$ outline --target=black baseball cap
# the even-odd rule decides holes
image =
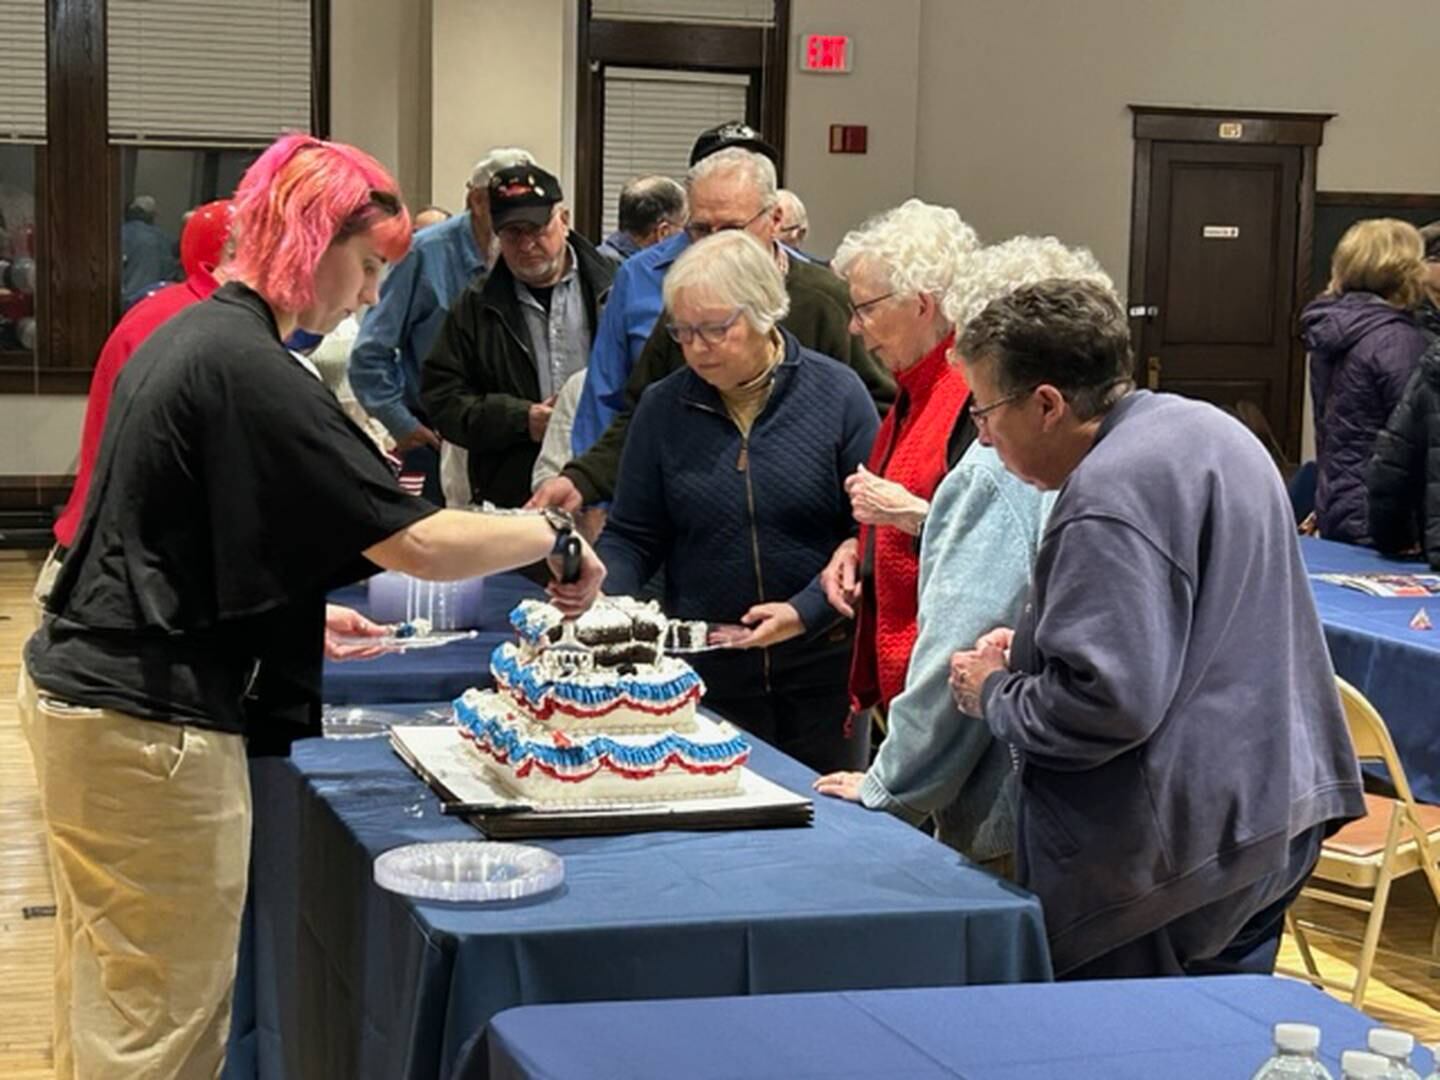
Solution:
[[[535,165],[517,165],[496,172],[488,182],[487,191],[493,229],[497,231],[509,224],[523,222],[539,226],[548,222],[553,208],[563,197],[559,181],[551,174]]]
[[[774,147],[765,141],[758,131],[741,121],[731,121],[703,131],[697,138],[692,148],[689,162],[692,166],[701,160],[723,149],[737,147],[761,154],[778,167],[778,154]]]

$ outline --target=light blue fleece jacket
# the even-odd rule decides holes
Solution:
[[[861,802],[871,809],[884,809],[914,824],[936,813],[939,839],[975,860],[988,860],[1012,852],[1014,841],[1012,765],[1008,749],[993,739],[984,721],[957,713],[948,685],[949,659],[954,650],[971,648],[980,636],[997,627],[1013,625],[1023,605],[1044,525],[1054,498],[1026,485],[1005,470],[994,451],[975,442],[936,489],[925,524],[920,551],[918,631],[903,690],[891,703],[886,736],[861,785]]]

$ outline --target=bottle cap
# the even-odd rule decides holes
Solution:
[[[1391,1064],[1389,1060],[1379,1055],[1360,1050],[1346,1050],[1341,1057],[1341,1065],[1344,1080],[1369,1080],[1369,1078],[1383,1078],[1388,1075]]]
[[[1319,1046],[1321,1032],[1319,1028],[1311,1024],[1297,1023],[1279,1023],[1274,1026],[1274,1041],[1277,1048],[1293,1052],[1314,1052]]]
[[[1392,1058],[1403,1058],[1408,1059],[1413,1050],[1415,1041],[1411,1034],[1394,1029],[1374,1028],[1369,1031],[1367,1042],[1369,1049],[1375,1053]]]

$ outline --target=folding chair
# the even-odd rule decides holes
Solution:
[[[1287,912],[1287,927],[1294,936],[1306,969],[1283,972],[1323,986],[1351,993],[1351,1005],[1361,1009],[1377,952],[1414,959],[1406,954],[1378,946],[1392,881],[1418,871],[1425,874],[1435,901],[1440,908],[1440,867],[1436,867],[1440,844],[1440,806],[1422,805],[1415,801],[1384,720],[1359,690],[1336,678],[1355,754],[1361,762],[1378,761],[1386,768],[1397,795],[1393,798],[1366,794],[1366,817],[1348,824],[1324,842],[1319,861],[1301,897],[1369,913],[1362,939]],[[1354,985],[1321,976],[1311,951],[1306,931],[1361,944],[1361,951]],[[1341,886],[1348,891],[1325,888],[1323,883]],[[1436,953],[1436,942],[1432,940],[1432,958]]]

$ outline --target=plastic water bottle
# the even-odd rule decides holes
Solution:
[[[1293,1078],[1318,1078],[1322,1080],[1332,1080],[1331,1075],[1316,1055],[1320,1040],[1320,1029],[1313,1025],[1298,1023],[1279,1023],[1274,1026],[1274,1053],[1254,1075],[1253,1080],[1289,1080]]]
[[[1387,1058],[1381,1055],[1358,1050],[1347,1050],[1341,1055],[1342,1080],[1387,1080],[1394,1076],[1392,1062]]]
[[[1411,1066],[1410,1057],[1414,1047],[1414,1037],[1406,1032],[1384,1028],[1374,1028],[1368,1033],[1367,1044],[1370,1051],[1385,1058],[1391,1062],[1391,1071],[1389,1075],[1396,1080],[1420,1080],[1418,1072]]]

